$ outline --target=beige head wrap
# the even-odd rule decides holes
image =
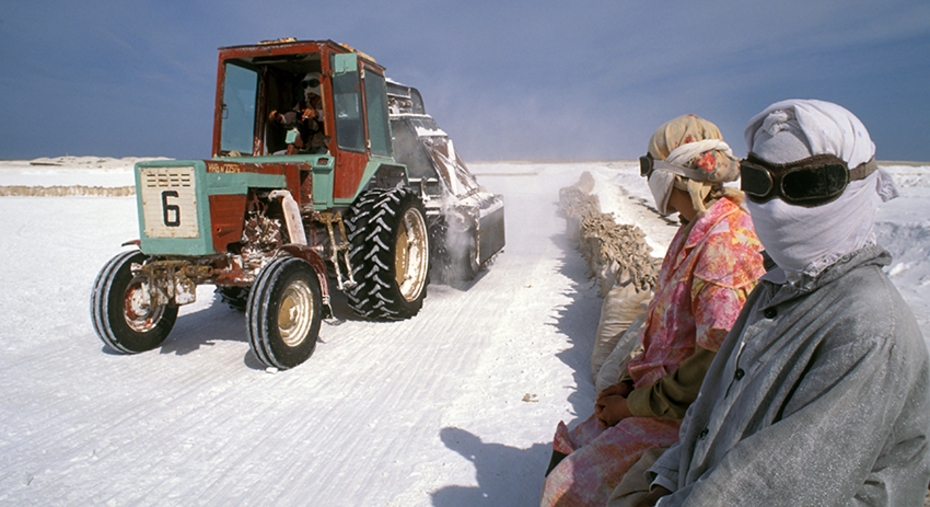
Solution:
[[[734,181],[739,178],[739,162],[728,145],[723,140],[722,135],[716,125],[709,121],[692,114],[687,114],[676,118],[660,126],[649,140],[648,151],[652,157],[685,168],[687,176],[680,174],[673,175],[657,168],[650,177],[650,185],[660,212],[665,213],[669,195],[673,185],[688,192],[695,210],[701,212],[706,210],[704,203],[708,195],[715,190],[721,195],[739,195],[739,190],[723,187],[724,183]]]

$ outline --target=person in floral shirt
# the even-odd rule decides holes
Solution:
[[[598,394],[594,416],[570,430],[560,421],[553,442],[553,458],[543,491],[541,506],[604,506],[631,467],[643,458],[646,467],[678,439],[679,428],[686,409],[696,397],[709,364],[739,314],[744,302],[764,272],[762,249],[738,189],[723,185],[739,177],[739,164],[714,124],[691,114],[676,118],[659,127],[650,139],[648,154],[641,158],[641,170],[647,178],[659,212],[666,215],[678,212],[682,223],[665,256],[639,338],[644,351],[629,362],[617,382]],[[648,483],[624,480],[625,496],[631,502],[648,491]]]

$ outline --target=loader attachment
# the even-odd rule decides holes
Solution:
[[[483,265],[498,252],[502,250],[505,244],[504,214],[503,199],[501,195],[494,195],[492,204],[480,209],[477,235],[478,247],[478,257],[477,261],[479,266]]]
[[[387,87],[391,125],[395,143],[395,158],[406,165],[411,183],[417,183],[430,220],[439,264],[464,264],[463,278],[470,278],[495,255],[502,250],[505,244],[503,197],[489,192],[480,185],[456,152],[452,141],[448,136],[425,111],[419,92],[411,87],[388,80]]]

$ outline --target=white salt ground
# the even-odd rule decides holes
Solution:
[[[335,302],[341,326],[323,325],[315,356],[294,370],[268,374],[250,354],[242,315],[213,300],[212,287],[198,289],[198,302],[183,308],[174,331],[159,349],[135,356],[118,355],[103,346],[94,334],[88,314],[90,288],[99,268],[138,233],[134,197],[0,197],[0,303],[0,385],[0,505],[123,505],[518,506],[537,506],[555,423],[589,416],[594,396],[588,365],[601,303],[583,260],[568,242],[557,208],[558,190],[575,182],[584,170],[592,173],[604,212],[613,212],[619,222],[640,224],[660,256],[676,228],[648,209],[649,194],[634,162],[540,164],[516,162],[469,164],[483,186],[506,197],[507,247],[492,267],[466,286],[431,285],[422,313],[405,323],[371,323],[355,319],[338,295]],[[918,316],[925,338],[930,336],[930,166],[888,166],[901,187],[902,197],[883,206],[878,219],[879,240],[896,256],[888,271]],[[0,161],[0,185],[132,185],[131,160],[81,163],[81,159],[49,159],[58,166]]]

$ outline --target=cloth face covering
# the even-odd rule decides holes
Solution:
[[[893,182],[887,173],[880,169],[863,180],[851,182],[842,195],[834,201],[817,207],[793,206],[778,198],[762,203],[747,200],[746,205],[753,219],[757,235],[776,264],[787,272],[790,280],[803,274],[816,275],[844,255],[874,243],[873,227],[878,204],[897,195]],[[822,153],[837,155],[852,168],[874,157],[874,146],[865,127],[852,113],[835,104],[813,100],[790,100],[774,104],[750,120],[744,132],[748,149],[762,159],[772,163],[788,163]]]
[[[667,207],[673,186],[676,179],[676,175],[668,171],[657,169],[648,177],[648,184],[651,192],[654,198],[657,210],[662,215],[667,215],[671,214]]]
[[[312,72],[307,74],[306,74],[301,82],[301,87],[304,99],[304,100],[309,102],[312,95],[322,96],[320,84],[321,80],[321,74]]]

